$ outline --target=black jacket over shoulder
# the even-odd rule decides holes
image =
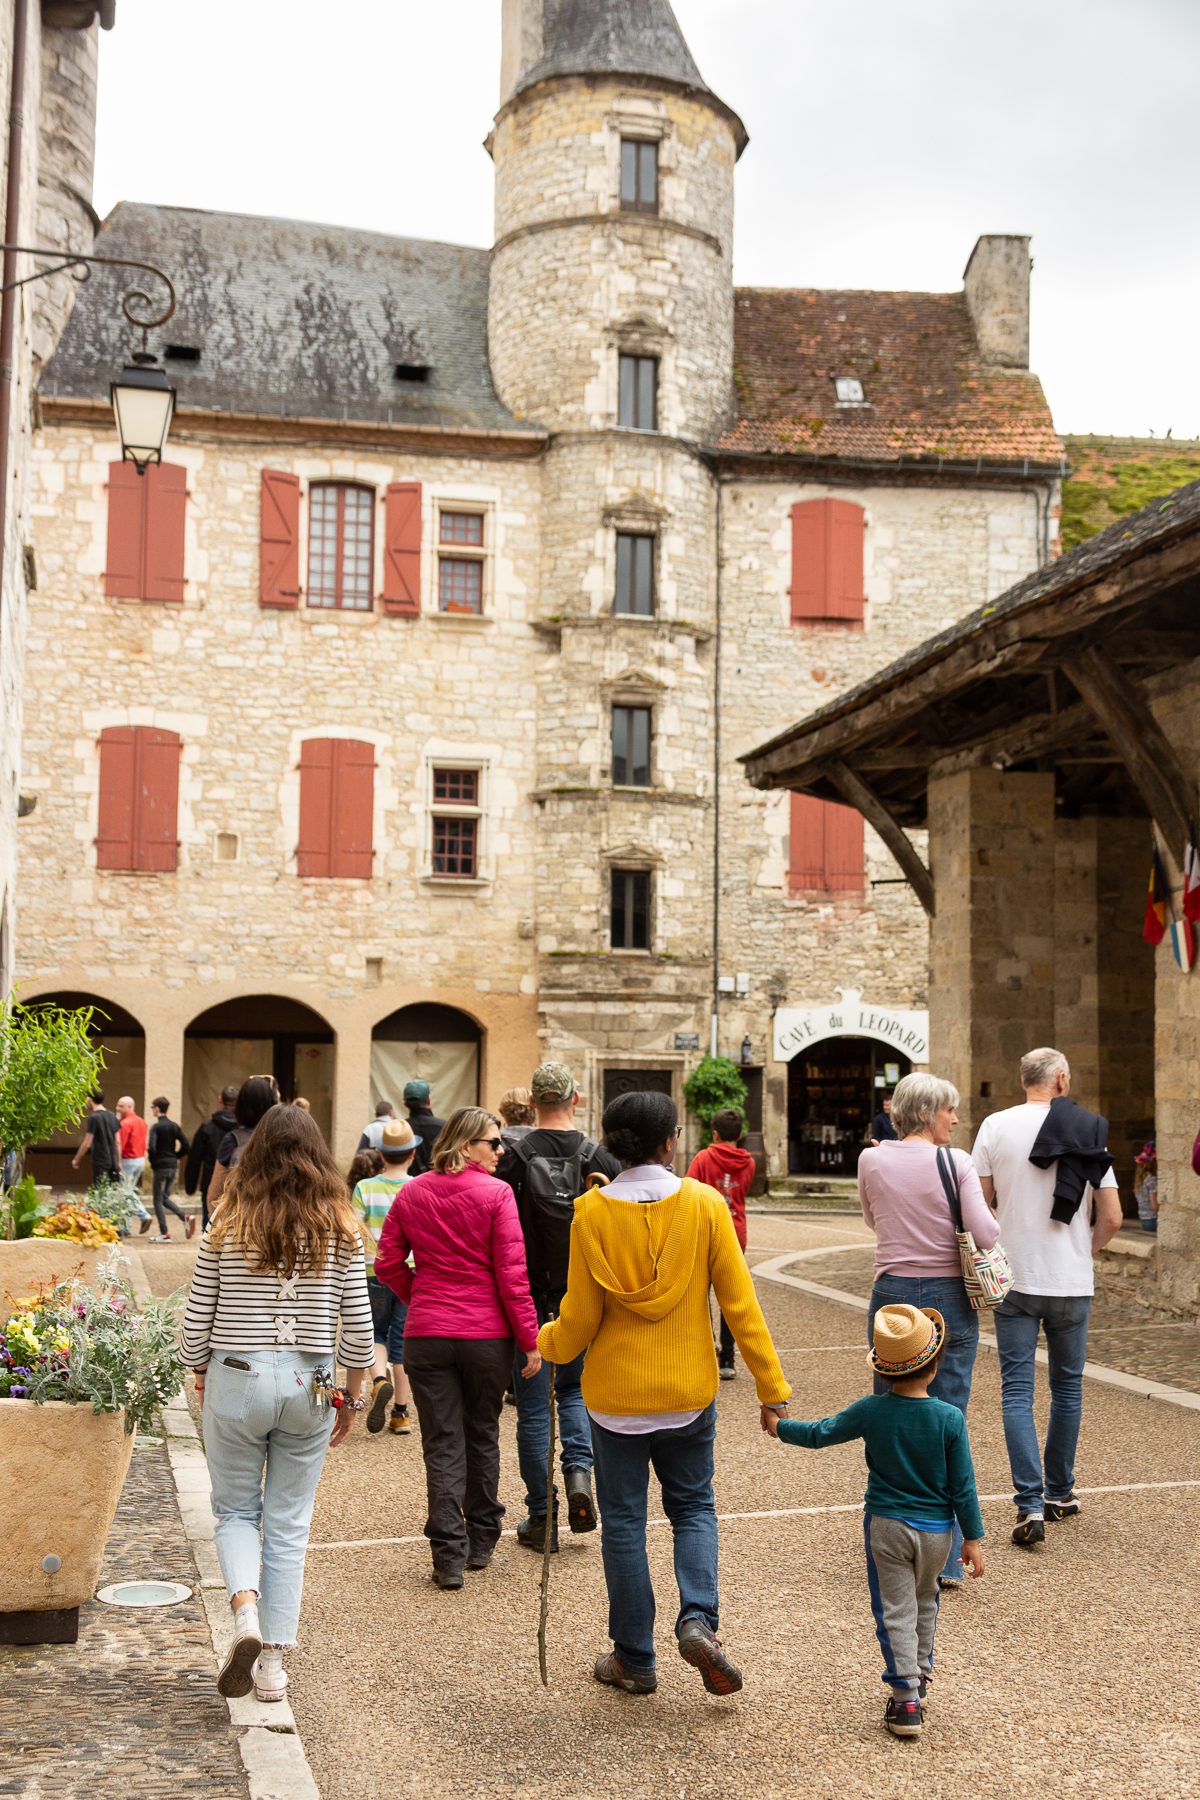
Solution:
[[[203,1195],[207,1193],[215,1166],[218,1147],[225,1136],[236,1127],[237,1119],[231,1111],[220,1109],[195,1132],[185,1172],[185,1192],[193,1196],[199,1186]]]
[[[1051,1101],[1048,1115],[1039,1132],[1029,1156],[1030,1162],[1042,1169],[1058,1164],[1051,1219],[1069,1224],[1080,1206],[1086,1185],[1097,1187],[1112,1167],[1114,1159],[1107,1148],[1108,1120],[1082,1107],[1068,1096],[1061,1096]]]

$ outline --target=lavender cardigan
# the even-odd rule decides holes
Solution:
[[[858,1188],[864,1219],[876,1232],[875,1274],[936,1278],[962,1275],[953,1217],[937,1170],[936,1147],[921,1138],[907,1140],[884,1142],[861,1153],[858,1166]],[[999,1240],[999,1225],[984,1199],[979,1178],[969,1155],[962,1150],[950,1150],[959,1179],[964,1228],[973,1234],[978,1249],[989,1249]]]

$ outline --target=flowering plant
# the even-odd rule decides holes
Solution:
[[[173,1300],[144,1302],[139,1312],[130,1286],[117,1276],[113,1259],[99,1269],[94,1287],[85,1287],[79,1277],[48,1283],[31,1294],[0,1302],[0,1398],[89,1403],[94,1414],[126,1410],[125,1430],[149,1429],[155,1410],[182,1390],[185,1373],[177,1355]]]
[[[117,1242],[119,1234],[116,1225],[86,1206],[75,1202],[62,1201],[51,1216],[42,1218],[33,1230],[32,1237],[67,1240],[94,1247]]]

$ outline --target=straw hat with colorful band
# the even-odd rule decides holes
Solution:
[[[945,1325],[942,1315],[932,1308],[920,1309],[906,1303],[891,1303],[879,1308],[874,1321],[874,1346],[868,1357],[869,1364],[879,1374],[894,1378],[917,1373],[937,1355],[945,1336]]]

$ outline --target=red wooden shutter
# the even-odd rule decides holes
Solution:
[[[97,868],[127,870],[135,868],[135,731],[128,727],[111,727],[101,732],[99,741],[100,759],[99,800],[96,846],[97,850]]]
[[[354,740],[334,740],[331,874],[335,876],[370,879],[373,872],[373,792],[375,761],[374,747],[371,743]]]
[[[863,620],[863,553],[864,511],[857,504],[833,499],[802,502],[792,507],[792,553],[791,618]]]
[[[301,747],[300,778],[300,825],[297,852],[297,872],[300,877],[328,877],[332,872],[332,842],[334,751],[334,740],[305,740]]]
[[[131,462],[115,462],[110,465],[108,488],[108,511],[105,586],[105,596],[132,599],[142,598],[141,587],[147,478],[138,474]]]
[[[186,508],[186,470],[181,465],[149,465],[143,479],[146,490],[144,506],[144,554],[143,580],[140,597],[148,601],[183,602],[184,593],[185,514]]]
[[[825,859],[825,887],[832,891],[861,891],[864,886],[864,840],[862,815],[854,808],[834,803],[821,803],[824,813]]]
[[[260,574],[260,604],[265,607],[296,608],[299,600],[299,528],[300,482],[298,476],[282,471],[262,469],[261,483]]]
[[[181,743],[176,733],[150,728],[136,728],[134,799],[134,866],[145,870],[173,872],[177,865],[177,816]]]
[[[390,483],[386,489],[383,606],[386,613],[396,616],[420,616],[420,596],[421,505],[422,499],[421,483]]]
[[[828,891],[861,891],[864,885],[863,821],[861,815],[853,808],[820,800],[808,794],[792,793],[789,853],[789,883],[792,888]]]

